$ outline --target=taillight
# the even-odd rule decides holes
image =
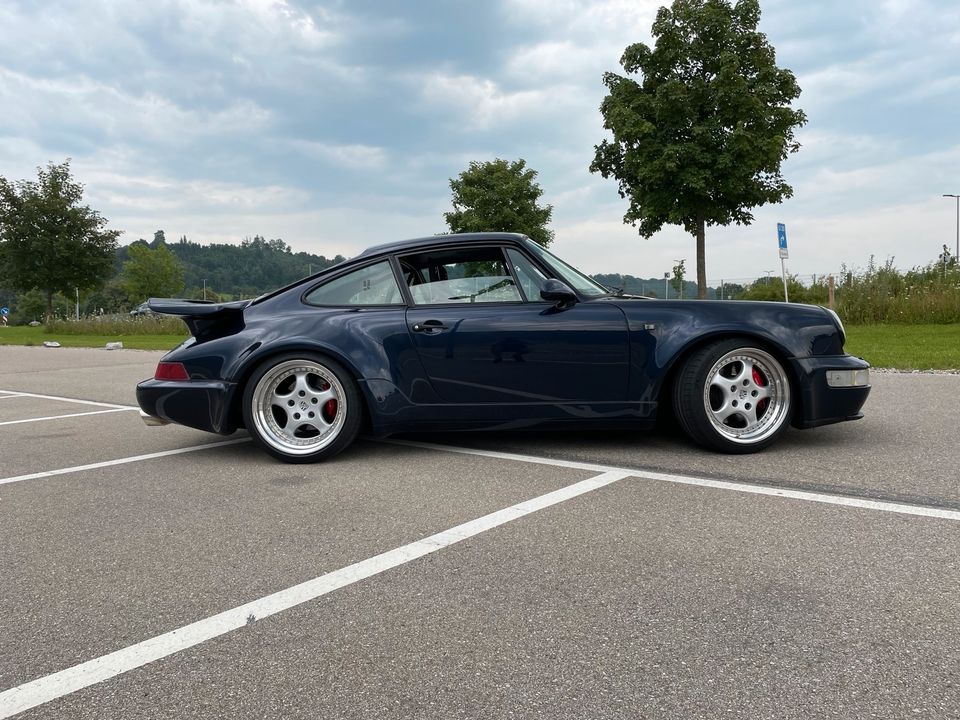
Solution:
[[[178,362],[160,362],[157,367],[155,374],[154,379],[159,380],[189,380],[189,375],[184,365]]]

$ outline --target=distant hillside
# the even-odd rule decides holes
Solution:
[[[218,294],[226,294],[236,297],[253,297],[269,290],[275,289],[344,260],[340,254],[332,258],[303,252],[294,253],[286,243],[279,239],[267,240],[259,236],[243,240],[239,245],[227,244],[202,245],[182,238],[178,241],[166,242],[168,248],[179,258],[184,268],[185,284],[188,291],[202,287],[205,279],[207,289]],[[128,245],[117,249],[116,267],[118,274],[128,257]],[[154,248],[165,239],[161,231],[155,234],[153,242],[138,241]]]
[[[592,276],[597,282],[609,287],[622,289],[625,294],[664,298],[677,298],[677,293],[668,280],[666,286],[667,295],[665,295],[665,282],[663,278],[638,278],[631,275],[611,274],[596,274]],[[697,283],[689,280],[684,283],[683,298],[697,298]],[[707,299],[715,299],[717,295],[716,289],[708,286],[707,293]]]

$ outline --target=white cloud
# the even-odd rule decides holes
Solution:
[[[472,129],[485,129],[515,120],[542,107],[548,98],[548,94],[543,90],[504,91],[495,81],[468,75],[453,75],[437,72],[424,77],[421,89],[421,99],[430,106],[432,112],[443,113]]]
[[[388,160],[388,154],[385,148],[361,144],[351,144],[339,145],[314,141],[296,140],[288,143],[296,150],[316,159],[331,163],[346,169],[361,170],[375,170],[383,168]]]
[[[251,132],[263,129],[270,122],[271,112],[249,100],[241,99],[213,109],[185,108],[166,98],[149,91],[135,95],[110,85],[84,77],[57,79],[39,78],[0,68],[0,107],[9,108],[2,121],[6,132],[28,133],[35,128],[54,128],[68,121],[73,131],[93,136],[107,136],[109,140],[136,139],[182,144],[186,138],[222,136],[238,132]]]

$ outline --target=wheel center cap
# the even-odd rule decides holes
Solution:
[[[739,398],[742,399],[746,398],[748,394],[746,390],[741,390],[739,394]]]
[[[308,404],[304,401],[302,401],[299,403],[301,411],[302,410],[306,410],[308,408]]]

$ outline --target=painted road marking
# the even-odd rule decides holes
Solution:
[[[17,420],[0,422],[0,426],[13,425],[17,424],[78,417],[128,411],[134,410],[135,408],[120,407],[122,408],[113,408],[104,410],[92,411],[54,416],[50,416]]]
[[[714,480],[589,463],[548,458],[404,440],[382,440],[386,443],[507,460],[598,472],[626,473],[635,477],[662,482],[688,485],[755,494],[901,514],[960,521],[960,511],[928,506],[873,500],[848,496],[788,489],[741,482]]]
[[[249,442],[249,437],[205,444],[116,459],[107,461],[15,476],[0,479],[0,485],[90,470],[148,460],[197,451]]]
[[[54,396],[25,392],[0,390],[0,392],[13,393],[9,396],[37,398],[40,399],[55,400],[65,402],[83,404],[94,406],[121,409],[138,409],[138,406],[107,403],[58,396]]]
[[[631,473],[607,472],[503,509],[334,571],[308,581],[78,665],[15,687],[0,693],[0,720],[106,680],[243,627],[252,623],[404,564],[538,511],[606,486],[626,477]]]

